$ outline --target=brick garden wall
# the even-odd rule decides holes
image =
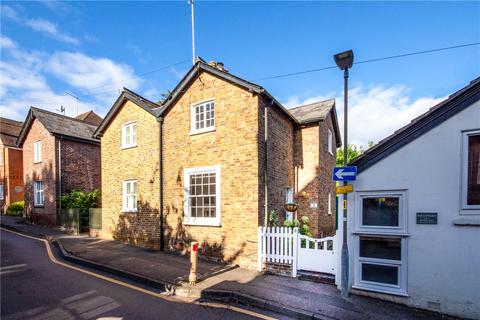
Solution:
[[[173,250],[185,250],[191,240],[200,241],[200,251],[214,259],[237,263],[245,267],[255,267],[257,256],[257,223],[260,209],[258,191],[259,187],[258,120],[258,98],[247,91],[207,73],[201,73],[200,79],[196,79],[165,116],[164,125],[164,193],[165,237],[169,248]],[[185,168],[220,165],[221,169],[221,227],[184,225],[184,207],[183,174]],[[207,99],[215,99],[215,131],[190,136],[190,105]]]
[[[114,239],[145,247],[158,249],[160,245],[160,228],[159,199],[160,195],[159,168],[159,124],[154,116],[132,102],[127,101],[107,128],[101,140],[102,186],[102,229],[99,236],[109,239]],[[138,213],[122,213],[122,187],[123,180],[137,179]],[[121,141],[122,124],[132,121],[137,121],[137,147],[121,149]]]
[[[36,118],[32,124],[28,133],[23,143],[23,159],[24,181],[25,188],[24,193],[27,218],[36,223],[48,225],[54,225],[56,222],[56,178],[55,139]],[[34,181],[43,181],[44,189],[44,207],[34,207]],[[42,158],[40,163],[34,163],[34,156],[33,143],[42,140]]]

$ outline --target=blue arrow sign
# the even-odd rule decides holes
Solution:
[[[335,167],[333,170],[333,181],[355,181],[356,179],[357,171],[357,167],[355,166],[348,166],[346,167]]]

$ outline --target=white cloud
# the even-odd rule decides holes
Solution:
[[[68,34],[62,32],[58,29],[57,25],[47,20],[38,18],[36,19],[29,19],[25,21],[25,25],[26,25],[35,31],[42,33],[54,39],[59,41],[76,45],[80,43],[78,39],[68,35]]]
[[[82,53],[60,52],[50,55],[46,52],[28,51],[21,48],[10,38],[2,36],[0,40],[2,44],[2,60],[0,64],[0,116],[23,120],[27,113],[30,106],[35,106],[51,111],[55,111],[63,105],[66,109],[66,114],[72,116],[76,115],[76,100],[63,92],[67,90],[79,96],[79,112],[93,110],[101,115],[105,114],[118,95],[118,90],[127,83],[131,89],[137,89],[140,82],[130,66],[118,63],[106,58],[93,58]],[[51,74],[61,81],[54,89],[49,83]],[[82,94],[82,90],[97,86],[105,87]],[[127,78],[132,78],[126,82],[120,81]],[[7,46],[3,47],[4,42]]]
[[[11,7],[6,5],[2,5],[1,10],[2,16],[8,18],[17,23],[28,27],[35,31],[43,34],[54,39],[62,42],[76,45],[80,44],[80,40],[65,33],[59,30],[58,26],[54,23],[50,21],[40,18],[33,19],[25,17],[21,18],[17,11]]]
[[[409,90],[406,86],[400,85],[390,87],[386,87],[381,85],[377,85],[366,88],[362,86],[355,87],[349,91],[349,108],[348,112],[349,122],[349,144],[354,144],[367,147],[369,141],[378,142],[426,111],[431,107],[443,100],[445,98],[423,97],[412,99],[409,95]],[[307,98],[302,100],[297,97],[291,97],[287,99],[286,106],[291,107],[298,105],[324,100],[331,98],[335,98],[339,124],[343,136],[343,93],[334,93],[328,96],[319,96]]]
[[[135,91],[140,85],[140,78],[136,77],[133,69],[129,66],[125,64],[120,64],[106,58],[93,58],[82,53],[66,52],[59,52],[51,56],[46,65],[46,70],[71,86],[81,90],[82,94],[90,96],[95,95],[100,100],[106,103],[111,103],[113,97],[118,96],[118,90],[122,87],[127,87]]]

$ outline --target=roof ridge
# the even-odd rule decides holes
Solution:
[[[328,101],[333,101],[331,100],[335,101],[335,98],[329,98],[331,99],[327,99],[314,102],[306,104],[299,105],[288,109],[289,110],[295,109],[308,106],[319,103],[327,102]]]
[[[46,113],[51,114],[58,117],[67,118],[84,124],[89,126],[96,127],[98,127],[94,125],[77,118],[67,116],[43,109],[31,106],[32,111],[36,111],[35,110]]]
[[[150,100],[135,92],[125,87],[123,87],[123,91],[127,91],[125,92],[130,93],[136,96],[149,103],[156,105],[158,107],[162,106]]]

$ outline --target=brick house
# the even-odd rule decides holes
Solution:
[[[326,180],[335,164],[335,147],[340,145],[340,138],[333,100],[288,110],[263,88],[233,75],[224,69],[222,64],[207,64],[199,59],[162,104],[153,103],[125,88],[93,136],[102,140],[102,203],[103,226],[100,237],[112,238],[151,248],[186,251],[191,240],[199,240],[202,253],[212,258],[251,267],[256,265],[257,229],[268,221],[268,212],[276,209],[282,221],[287,217],[282,205],[298,194],[299,215],[307,215],[311,218],[314,235],[333,233],[335,222],[335,203],[331,200],[331,212],[326,212],[328,195],[334,194],[334,184]]]
[[[22,201],[24,196],[23,189],[23,173],[22,150],[16,147],[16,141],[23,124],[24,123],[4,118],[0,118],[0,209],[3,214],[12,202]]]
[[[23,159],[25,194],[25,205],[27,218],[36,223],[48,225],[56,225],[56,214],[61,205],[59,201],[59,195],[74,189],[81,189],[89,192],[99,188],[101,183],[100,160],[100,141],[91,137],[97,127],[82,120],[31,107],[18,138],[17,146],[23,148]]]

